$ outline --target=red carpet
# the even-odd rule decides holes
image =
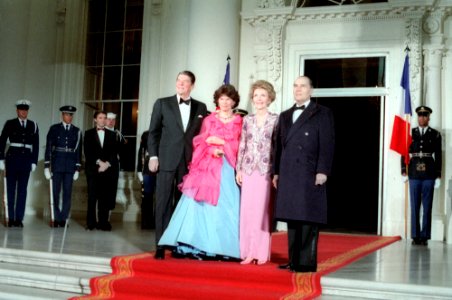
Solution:
[[[83,300],[106,299],[213,299],[217,300],[228,299],[311,299],[321,294],[320,277],[356,260],[374,251],[400,239],[400,237],[386,237],[321,233],[319,241],[318,264],[318,273],[294,273],[277,269],[277,264],[287,263],[287,233],[275,233],[272,237],[272,262],[261,266],[253,265],[241,265],[235,262],[198,261],[186,259],[175,259],[168,256],[165,260],[155,260],[151,253],[114,257],[111,263],[113,270],[113,274],[91,279],[90,283],[92,294],[88,296],[72,298]]]

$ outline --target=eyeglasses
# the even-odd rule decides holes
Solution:
[[[428,117],[429,115],[429,113],[427,112],[419,112],[418,115],[420,117]]]

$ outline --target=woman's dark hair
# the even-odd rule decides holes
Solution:
[[[215,91],[213,96],[215,105],[218,107],[218,101],[221,96],[224,95],[232,99],[234,102],[233,108],[237,107],[240,101],[240,97],[239,94],[233,85],[227,84],[221,86]]]

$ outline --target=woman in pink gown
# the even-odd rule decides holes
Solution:
[[[277,114],[268,111],[268,107],[274,100],[276,95],[273,87],[268,81],[260,80],[252,85],[250,93],[254,109],[254,113],[244,117],[236,169],[237,173],[236,179],[241,188],[240,227],[240,255],[243,260],[241,264],[248,264],[254,262],[262,265],[270,259],[270,203],[271,181],[270,175],[272,158],[272,143],[278,118]]]
[[[199,259],[240,258],[239,241],[239,206],[240,196],[239,189],[235,181],[235,167],[242,122],[241,116],[233,114],[233,110],[238,104],[240,99],[238,93],[232,85],[222,85],[214,94],[215,104],[219,109],[204,119],[200,134],[193,139],[193,157],[189,167],[189,172],[184,178],[182,183],[179,187],[183,193],[169,224],[159,242],[159,246],[170,246],[178,257],[187,256]]]

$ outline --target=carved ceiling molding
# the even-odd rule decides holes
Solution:
[[[66,15],[66,0],[58,0],[56,4],[56,12],[55,10],[56,16],[56,22],[58,25],[62,25],[65,23]]]
[[[162,0],[152,0],[151,5],[151,13],[154,15],[160,15],[162,11]]]
[[[412,101],[414,103],[419,103],[418,100],[420,95],[421,81],[422,55],[422,20],[419,18],[407,18],[405,26],[405,43],[408,48],[409,46],[410,66],[410,85]]]

